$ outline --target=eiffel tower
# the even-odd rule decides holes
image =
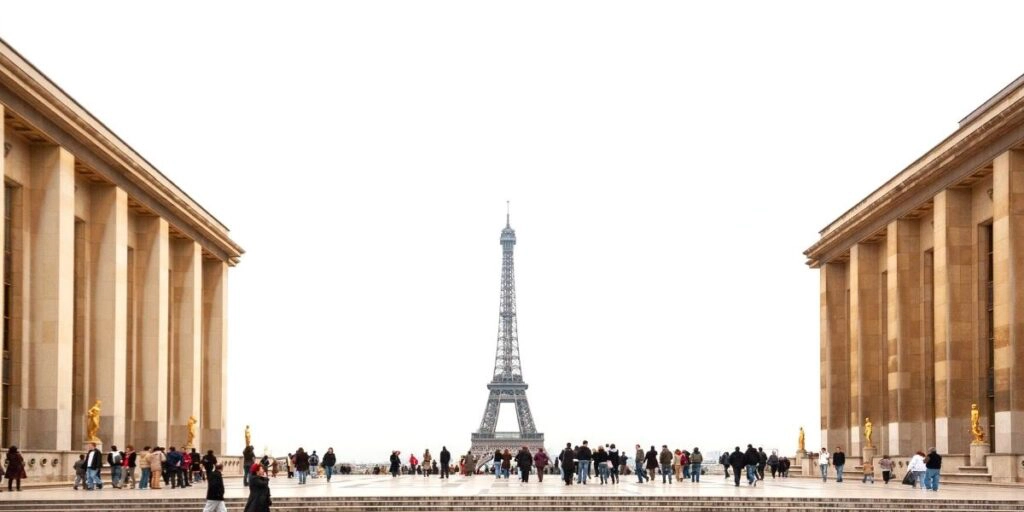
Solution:
[[[509,216],[507,212],[505,228],[501,232],[500,243],[502,247],[502,267],[497,344],[492,381],[487,386],[489,393],[479,430],[472,434],[471,449],[478,467],[491,460],[496,449],[508,449],[514,454],[523,446],[528,447],[533,454],[544,445],[544,435],[537,432],[526,395],[528,385],[523,381],[518,340],[515,295],[513,249],[516,242],[515,231],[511,228]],[[511,403],[515,405],[519,432],[496,432],[496,425],[501,403]]]

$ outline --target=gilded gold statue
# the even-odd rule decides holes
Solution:
[[[195,437],[195,432],[197,421],[194,415],[189,417],[187,425],[188,429],[188,437],[186,445],[186,448],[192,448]]]
[[[798,444],[798,452],[805,452],[805,433],[803,427],[801,426],[799,431]]]
[[[977,404],[972,404],[971,413],[971,431],[973,438],[972,444],[983,444],[985,441],[985,434],[980,425],[980,413]]]
[[[250,446],[251,444],[251,433],[250,426],[246,424],[245,431],[245,443],[246,447]]]
[[[872,448],[873,446],[871,436],[872,438],[873,426],[871,422],[870,418],[866,417],[864,427],[864,434],[866,442],[866,448]]]
[[[87,426],[87,442],[100,442],[98,435],[100,426],[101,404],[101,400],[97,400],[88,411],[86,415],[88,421]]]

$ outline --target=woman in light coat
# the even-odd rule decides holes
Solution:
[[[923,490],[925,490],[924,483],[924,477],[926,473],[925,454],[921,451],[917,451],[911,458],[908,464],[908,471],[914,474],[914,486],[919,487]]]

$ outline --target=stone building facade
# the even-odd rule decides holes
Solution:
[[[822,230],[820,240],[807,250],[808,265],[820,271],[821,442],[831,449],[842,445],[851,454],[861,455],[865,442],[862,430],[866,416],[874,424],[874,445],[880,453],[904,456],[932,447],[953,457],[943,470],[967,464],[972,444],[971,407],[976,404],[991,453],[984,458],[992,481],[1024,481],[1024,291],[1024,80],[1022,76],[963,119],[955,132]]]
[[[67,452],[80,452],[86,441],[86,412],[95,400],[102,400],[99,437],[105,445],[184,445],[190,415],[198,419],[195,447],[225,452],[227,305],[228,272],[244,251],[229,237],[228,229],[4,42],[0,43],[0,128],[4,150],[0,169],[5,181],[0,193],[4,216],[0,273],[3,277],[2,364],[0,368],[0,445],[15,445],[58,466]]]

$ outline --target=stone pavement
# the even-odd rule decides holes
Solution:
[[[274,498],[355,497],[398,497],[421,496],[438,497],[553,496],[690,497],[827,498],[959,500],[1024,500],[1024,487],[981,486],[957,484],[941,485],[939,492],[929,492],[913,489],[898,482],[866,484],[853,480],[823,483],[818,479],[806,478],[768,479],[753,487],[747,486],[744,479],[739,488],[719,475],[702,479],[702,483],[676,482],[671,484],[653,483],[637,484],[634,477],[622,478],[619,485],[600,485],[594,478],[586,485],[565,486],[556,475],[547,475],[543,483],[536,482],[536,475],[531,475],[531,481],[524,484],[515,479],[497,480],[492,476],[478,475],[470,477],[454,476],[447,481],[419,476],[335,476],[329,485],[324,478],[310,479],[306,485],[298,485],[297,480],[280,477],[271,479],[271,493]],[[155,499],[204,498],[206,489],[202,482],[190,488],[182,489],[141,490],[115,489],[108,486],[98,491],[75,491],[70,488],[30,489],[19,492],[7,492],[4,484],[0,502],[25,501]],[[226,478],[226,498],[245,498],[248,492],[239,478]]]

